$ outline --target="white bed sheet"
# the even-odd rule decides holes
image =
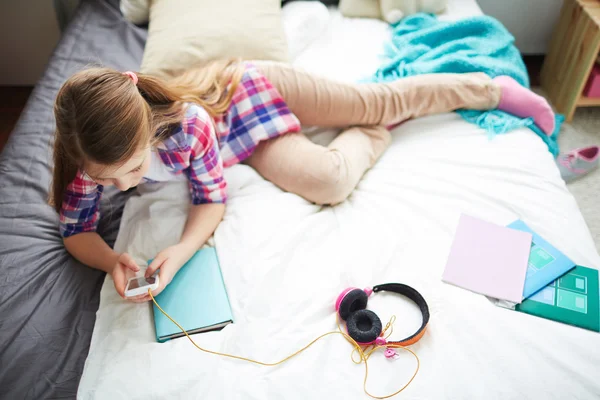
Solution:
[[[220,331],[194,336],[200,346],[266,361],[276,361],[301,347],[320,334],[335,329],[334,299],[347,286],[363,287],[388,282],[402,282],[419,289],[429,303],[431,318],[427,333],[413,348],[422,362],[416,379],[397,399],[588,399],[600,397],[600,334],[496,307],[482,296],[442,283],[441,274],[461,211],[504,225],[520,217],[579,264],[599,268],[600,258],[575,201],[564,184],[544,143],[526,128],[489,140],[484,132],[453,113],[412,120],[395,129],[393,143],[373,169],[368,172],[350,198],[340,206],[320,208],[277,188],[245,165],[237,165],[226,171],[231,193],[227,211],[210,244],[216,245],[236,322]],[[78,394],[82,399],[214,399],[244,399],[369,398],[361,391],[364,368],[350,362],[351,346],[340,337],[329,337],[296,358],[277,368],[262,367],[198,352],[184,337],[161,345],[155,342],[151,305],[127,304],[117,296],[109,277],[103,287],[92,342]],[[139,187],[141,196],[132,198],[126,207],[116,248],[129,252],[142,263],[161,249],[176,241],[185,220],[188,193],[184,182]],[[376,21],[343,19],[333,11],[329,31],[302,53],[295,64],[336,79],[353,80],[372,72],[378,64],[377,56],[388,33],[385,25]],[[378,396],[398,389],[411,375],[416,362],[407,355],[391,362],[378,353],[370,361],[369,389]],[[421,323],[417,307],[394,295],[376,294],[368,304],[385,322],[395,313],[394,338],[411,333]],[[334,132],[316,132],[315,141],[327,142]]]

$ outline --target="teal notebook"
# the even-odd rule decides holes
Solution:
[[[521,220],[517,220],[506,227],[526,232],[532,233],[532,241],[524,285],[523,297],[528,298],[556,279],[575,267],[575,263],[535,232]]]
[[[515,310],[525,313],[594,331],[600,332],[600,309],[599,274],[597,270],[581,266],[576,267],[521,303],[515,306]]]
[[[206,248],[200,250],[180,269],[171,282],[155,299],[162,309],[166,312],[190,334],[218,330],[233,322],[233,316],[215,248]],[[184,336],[183,332],[171,321],[153,304],[153,310],[157,341],[162,342]]]

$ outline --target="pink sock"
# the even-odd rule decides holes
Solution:
[[[515,80],[508,76],[498,76],[492,80],[501,87],[501,98],[498,107],[501,110],[522,118],[532,117],[541,130],[549,136],[553,133],[555,125],[555,115],[547,101],[541,96],[522,86]]]

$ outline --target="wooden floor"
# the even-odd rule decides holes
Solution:
[[[33,88],[31,87],[16,87],[0,86],[0,150],[1,152],[19,117],[22,110]],[[539,86],[539,75],[543,61],[543,56],[525,56],[524,59],[530,75],[531,86]]]

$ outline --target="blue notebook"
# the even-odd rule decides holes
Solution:
[[[171,282],[155,299],[162,308],[190,334],[218,330],[233,322],[233,317],[228,297],[222,276],[217,254],[215,248],[206,248],[200,250],[180,269]],[[162,342],[184,336],[183,332],[171,321],[153,304],[154,319],[157,341]]]
[[[530,253],[524,286],[523,297],[528,298],[545,287],[556,279],[575,267],[575,263],[536,233],[521,220],[518,220],[508,225],[509,228],[531,233],[533,238],[532,240]]]

